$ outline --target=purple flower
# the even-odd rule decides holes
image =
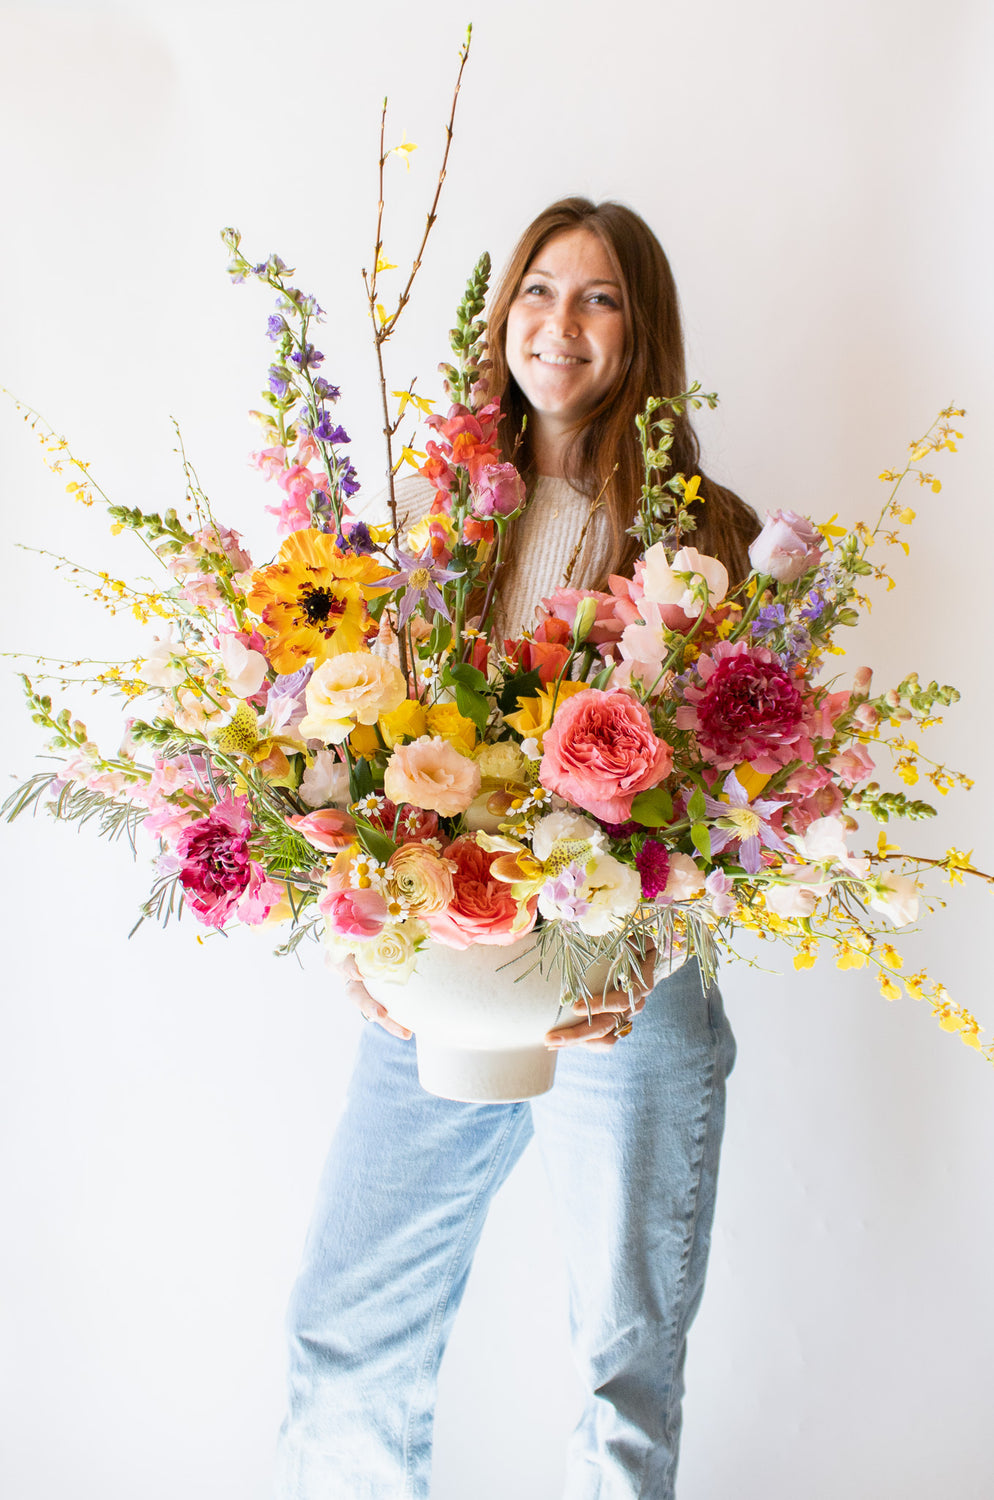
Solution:
[[[402,585],[406,587],[399,614],[399,626],[403,627],[418,604],[425,598],[430,608],[438,612],[447,620],[452,619],[437,584],[462,576],[464,571],[440,568],[433,562],[430,544],[418,558],[401,551],[397,553],[402,567],[398,572],[378,580],[379,584],[395,589]]]
[[[269,367],[268,378],[270,389],[279,399],[283,399],[286,395],[289,387],[290,373],[284,366],[275,363]]]
[[[371,555],[376,549],[367,526],[362,521],[343,521],[341,531],[336,538],[336,543],[342,551],[350,550],[357,555]]]
[[[288,329],[285,319],[280,314],[273,314],[269,316],[267,323],[267,337],[274,341],[278,340]]]
[[[313,382],[313,388],[319,399],[334,403],[340,398],[340,389],[321,377],[317,377]]]
[[[583,899],[580,893],[585,881],[585,875],[581,866],[576,862],[572,862],[557,874],[546,881],[540,892],[540,903],[553,903],[557,919],[575,921],[587,914],[591,908],[591,903]]]
[[[769,823],[768,818],[780,808],[786,805],[785,801],[757,800],[750,804],[748,795],[733,771],[726,777],[723,788],[729,802],[722,802],[708,795],[704,798],[708,815],[717,821],[710,831],[712,857],[724,850],[730,842],[739,841],[739,860],[746,873],[755,874],[761,867],[761,845],[787,854],[792,852]]]
[[[722,869],[715,869],[707,877],[705,883],[705,891],[711,899],[711,907],[717,917],[729,916],[737,901],[734,895],[734,881]]]
[[[296,365],[298,369],[312,368],[323,362],[325,356],[310,343],[305,343],[303,349],[294,351],[290,356],[290,362]]]
[[[354,468],[349,462],[338,476],[338,484],[341,491],[347,498],[351,498],[360,490],[361,486]]]
[[[760,609],[753,623],[752,630],[753,635],[759,637],[773,633],[785,623],[785,612],[783,604],[773,604]]]
[[[334,425],[331,414],[323,410],[318,414],[319,420],[311,429],[315,438],[321,441],[333,444],[347,444],[351,441],[345,429],[340,425]]]
[[[811,622],[817,621],[827,606],[827,601],[818,591],[813,590],[806,597],[806,602],[799,612],[801,619]]]

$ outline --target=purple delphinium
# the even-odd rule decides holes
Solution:
[[[348,498],[354,496],[361,488],[355,469],[351,463],[347,463],[338,475],[338,485],[342,493]]]
[[[285,397],[289,388],[290,374],[283,365],[274,363],[269,367],[268,376],[268,381],[271,392],[281,400]]]
[[[462,576],[463,570],[442,569],[433,562],[430,544],[418,558],[399,550],[398,556],[401,566],[399,571],[379,580],[380,585],[395,589],[402,585],[406,587],[399,614],[399,626],[404,627],[415,608],[424,598],[432,609],[438,611],[447,620],[452,620],[437,584]]]
[[[342,552],[349,550],[358,555],[371,555],[376,549],[367,525],[360,521],[345,520],[342,524],[342,528],[336,537],[336,544]]]
[[[816,622],[828,606],[828,602],[818,591],[813,590],[806,596],[806,600],[799,612],[800,619],[810,622]]]
[[[752,803],[733,770],[726,778],[722,789],[729,801],[723,802],[705,794],[704,799],[708,816],[717,819],[717,824],[709,829],[712,857],[724,850],[730,842],[739,841],[739,860],[746,873],[756,874],[762,866],[761,846],[785,853],[792,852],[768,821],[772,814],[785,805],[785,801],[757,800]]]
[[[294,350],[289,357],[290,362],[301,370],[315,367],[323,362],[325,355],[311,344],[305,342],[303,349]]]
[[[785,610],[783,604],[773,604],[762,608],[758,611],[752,626],[752,633],[754,637],[761,637],[773,633],[785,623]]]
[[[311,430],[315,439],[332,444],[346,444],[350,443],[350,438],[343,426],[335,424],[329,412],[322,410],[318,412],[318,420]]]
[[[340,398],[340,389],[321,377],[316,377],[313,382],[313,389],[319,399],[334,403]]]
[[[274,342],[278,340],[284,333],[288,331],[288,326],[284,318],[279,314],[273,314],[269,316],[267,324],[267,337]]]

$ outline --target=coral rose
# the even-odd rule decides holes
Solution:
[[[434,811],[443,816],[455,816],[465,811],[481,789],[481,774],[477,763],[460,754],[451,744],[441,738],[423,736],[411,743],[395,748],[387,765],[384,778],[384,794],[396,803],[410,802],[414,806]]]
[[[621,691],[585,689],[559,707],[551,728],[545,732],[539,778],[545,787],[607,822],[622,822],[628,818],[635,795],[661,783],[672,769],[672,749],[655,735],[648,713],[636,699]]]
[[[498,852],[487,852],[472,835],[464,835],[449,845],[445,852],[447,859],[453,863],[454,896],[447,910],[425,918],[432,935],[440,944],[462,950],[474,944],[509,945],[534,927],[537,908],[536,897],[521,905],[512,896],[510,886],[492,875],[491,867],[500,856]]]

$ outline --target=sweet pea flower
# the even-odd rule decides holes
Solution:
[[[266,678],[268,663],[264,655],[247,647],[242,639],[236,634],[222,634],[219,638],[219,651],[223,663],[228,691],[237,699],[247,699],[259,692]]]
[[[729,584],[728,572],[719,560],[701,553],[693,547],[682,547],[675,555],[671,565],[663,543],[656,543],[645,554],[642,581],[645,597],[660,604],[676,605],[691,621],[700,616],[705,606],[712,607],[724,600]]]
[[[916,884],[909,878],[887,870],[875,885],[867,889],[873,893],[868,895],[867,902],[870,908],[884,915],[896,926],[905,926],[917,919],[920,905]]]

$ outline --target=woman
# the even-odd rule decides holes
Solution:
[[[410,1037],[353,977],[348,990],[368,1020],[343,1118],[327,1165],[291,1311],[290,1411],[281,1438],[279,1500],[427,1500],[436,1375],[489,1203],[534,1133],[563,1231],[570,1284],[572,1340],[587,1400],[569,1450],[566,1500],[668,1500],[674,1494],[686,1335],[703,1291],[733,1040],[716,987],[706,990],[693,960],[633,1002],[616,990],[597,1000],[591,1017],[548,1035],[561,1054],[554,1089],[529,1103],[477,1106],[443,1101],[420,1090]],[[489,326],[491,390],[506,411],[501,439],[528,479],[530,502],[516,529],[501,586],[501,623],[512,633],[532,622],[535,603],[561,584],[568,566],[573,587],[602,587],[610,573],[630,572],[640,549],[629,535],[642,476],[633,420],[650,394],[676,394],[687,387],[676,290],[665,254],[642,219],[621,205],[569,198],[551,206],[524,232],[493,300]],[[696,547],[722,558],[734,578],[746,575],[746,548],[759,527],[740,499],[703,476]],[[676,421],[673,470],[699,474],[697,441],[686,417]],[[403,500],[410,520],[427,508],[431,493],[413,483]]]

